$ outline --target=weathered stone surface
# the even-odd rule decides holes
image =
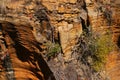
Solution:
[[[41,44],[47,40],[46,35],[43,36],[43,35],[42,31],[39,36],[38,31],[40,27],[40,23],[38,22],[36,22],[36,18],[30,13],[33,13],[34,12],[30,10],[36,7],[36,3],[34,1],[30,2],[26,7],[26,2],[23,0],[19,1],[17,1],[13,2],[13,1],[8,4],[6,4],[4,5],[8,7],[5,9],[5,13],[2,11],[0,15],[0,28],[2,28],[2,32],[4,33],[4,36],[7,48],[8,48],[8,53],[10,54],[10,58],[13,69],[15,79],[21,80],[25,80],[29,79],[34,80],[44,80],[46,77],[46,80],[49,78],[50,80],[50,77],[47,77],[47,75],[51,74],[51,70],[48,74],[49,71],[46,71],[49,67],[41,55],[42,51],[40,51],[42,47],[40,47],[41,45],[39,44]],[[4,71],[2,72],[5,72],[1,77],[0,79],[3,80],[7,77],[6,72]],[[48,68],[45,69],[45,71],[42,68],[46,67],[44,66],[48,67]],[[44,23],[45,24],[43,29],[42,30],[46,28],[46,24]],[[56,79],[51,77],[51,80],[53,80]],[[44,75],[44,71],[46,75]],[[41,67],[40,66],[41,63]],[[9,67],[8,65],[7,67]],[[13,5],[14,4],[16,5]],[[46,65],[43,65],[44,64]]]
[[[90,0],[86,0],[86,2],[87,3],[90,5],[87,5],[88,13],[90,20],[91,26],[93,30],[96,34],[97,35],[105,34],[108,31],[112,31],[113,35],[112,39],[110,40],[113,40],[118,46],[119,42],[120,32],[119,23],[120,17],[116,17],[119,16],[120,12],[120,9],[117,8],[120,7],[120,6],[116,4],[119,4],[119,1],[117,0],[101,0],[97,2],[87,2],[87,1],[91,1]],[[119,65],[119,60],[118,55],[119,57],[119,51],[115,51],[111,52],[108,56],[106,64],[106,73],[105,73],[108,77],[108,79],[114,80],[118,80],[120,77],[118,76],[120,73],[119,69],[120,63]],[[107,13],[104,13],[104,12],[108,6],[106,5],[109,4],[110,4],[110,8],[109,8],[112,12],[111,17],[112,15],[111,19],[112,17],[111,21],[112,21],[111,25],[108,25],[108,22],[105,16],[103,16]],[[100,8],[101,5],[102,9],[102,13],[99,8]],[[90,4],[88,3],[92,3]],[[118,50],[117,48],[116,50]]]
[[[48,9],[49,10],[53,12],[54,13],[49,14],[50,16],[49,15],[51,22],[52,24],[53,22],[52,27],[53,25],[60,34],[60,38],[62,49],[65,54],[68,52],[69,53],[71,52],[70,43],[72,43],[71,46],[73,46],[76,44],[74,43],[78,40],[75,38],[79,37],[82,32],[82,26],[80,21],[79,23],[78,16],[79,18],[78,14],[80,14],[80,10],[75,3],[77,3],[77,0],[59,0],[58,2],[50,1],[43,1],[44,7],[45,5]],[[54,6],[54,8],[51,7]],[[86,14],[85,16],[87,16]],[[76,41],[74,41],[75,39]],[[70,4],[71,3],[73,4]],[[57,12],[54,12],[55,11]],[[79,25],[76,25],[77,24]]]
[[[56,79],[59,80],[84,80],[93,79],[97,80],[98,76],[93,75],[91,79],[91,77],[90,73],[93,73],[92,72],[89,66],[77,61],[79,56],[82,54],[80,53],[72,53],[73,48],[81,34],[82,34],[83,28],[88,27],[90,22],[93,32],[97,32],[98,34],[102,34],[106,33],[107,28],[105,27],[111,27],[111,28],[113,32],[113,40],[118,46],[119,47],[120,30],[119,25],[120,25],[119,8],[119,0],[115,0],[115,2],[110,0],[17,0],[2,0],[2,2],[0,2],[0,9],[1,7],[0,14],[0,22],[4,28],[4,33],[7,46],[8,44],[9,51],[11,55],[11,59],[15,73],[16,78],[24,78],[23,80],[29,79],[36,80],[40,80],[38,79],[44,80],[44,79],[48,80],[52,76],[54,77],[52,74],[51,70],[48,68],[50,67],[54,73]],[[61,45],[63,53],[64,54],[60,54],[52,61],[48,61],[49,67],[45,64],[45,60],[38,54],[42,53],[46,53],[46,47],[42,45],[48,41],[52,41],[51,36],[55,38],[55,40],[58,40]],[[119,63],[118,65],[116,64],[120,61],[116,59],[119,59],[118,55],[113,55],[111,54],[108,58],[108,62],[106,65],[109,77],[114,80],[119,79],[119,69]],[[111,6],[113,12],[112,14],[113,22],[111,26],[108,26],[108,21],[104,16],[104,12],[106,8],[106,4],[110,4],[112,2]],[[112,72],[111,74],[110,72],[113,68],[118,68]],[[3,76],[5,76],[3,73],[0,79],[4,79]],[[101,6],[103,11],[103,12],[99,10]],[[8,1],[4,4],[3,5],[3,1]],[[110,63],[109,59],[112,59],[111,63]],[[117,70],[118,72],[118,73],[115,73]],[[117,74],[113,76],[114,73]],[[54,78],[52,79],[50,80],[54,80]],[[104,79],[99,79],[102,80]]]

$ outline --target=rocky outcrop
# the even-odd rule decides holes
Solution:
[[[107,2],[103,2],[106,0],[101,0],[96,2],[93,1],[93,2],[90,0],[86,0],[88,12],[88,14],[90,18],[90,22],[92,27],[95,34],[97,33],[97,35],[105,34],[108,31],[112,32],[112,37],[111,41],[112,39],[114,43],[115,42],[116,45],[117,43],[118,48],[114,49],[116,50],[112,52],[108,55],[107,59],[106,68],[106,76],[108,76],[108,79],[113,80],[118,80],[119,78],[119,76],[118,76],[120,72],[119,71],[119,44],[120,40],[119,42],[120,32],[120,27],[119,25],[120,21],[119,23],[120,18],[118,17],[120,12],[118,7],[120,7],[119,5],[120,3],[118,0],[107,0],[105,1]],[[108,20],[106,16],[105,18],[105,9],[106,11],[109,7],[109,11],[110,9],[112,13],[111,16],[111,22],[110,22],[111,24],[109,25],[109,20]],[[100,8],[101,6],[101,10]],[[90,2],[87,2],[88,1]]]
[[[7,47],[9,51],[7,52],[11,55],[10,56],[12,63],[14,71],[15,77],[17,79],[25,79],[23,80],[30,79],[38,80],[39,79],[44,80],[44,77],[48,78],[47,77],[47,73],[46,73],[47,71],[49,73],[48,75],[52,73],[51,72],[49,69],[49,68],[43,58],[40,54],[39,50],[41,50],[41,49],[40,45],[37,44],[39,44],[36,40],[32,33],[31,28],[26,25],[27,26],[22,26],[16,25],[6,22],[5,23],[1,23],[4,36],[6,44]],[[45,67],[46,67],[48,68],[45,69],[41,69]],[[44,71],[46,75],[43,75],[43,73]],[[42,66],[41,64],[42,62]],[[27,73],[27,77],[26,75]],[[26,76],[23,76],[24,75]],[[50,71],[50,73],[49,72]]]
[[[64,54],[63,59],[70,59],[70,56],[72,48],[75,44],[78,38],[82,32],[82,25],[86,23],[81,23],[80,18],[80,9],[83,9],[78,5],[80,4],[85,5],[83,0],[82,4],[79,0],[78,4],[75,3],[78,1],[71,0],[70,3],[67,1],[59,1],[59,3],[56,3],[56,1],[43,1],[41,2],[32,0],[32,2],[28,1],[24,1],[22,0],[20,1],[9,1],[8,4],[3,5],[1,8],[3,10],[1,13],[0,21],[3,33],[4,33],[5,40],[7,44],[7,47],[9,50],[10,55],[14,71],[15,77],[17,79],[32,79],[36,80],[41,79],[46,79],[46,80],[50,79],[54,80],[54,76],[52,79],[52,72],[51,72],[49,67],[47,66],[46,62],[41,55],[43,46],[42,44],[48,42],[46,41],[58,42],[61,44],[62,48]],[[85,14],[82,20],[87,20],[87,14],[85,10],[83,10]],[[51,8],[54,10],[51,10],[50,6],[54,6]],[[42,68],[47,67],[46,70]],[[22,76],[24,75],[28,74],[27,75],[29,76]],[[65,70],[69,70],[67,67]],[[54,8],[55,6],[56,4],[56,8]],[[66,11],[65,9],[67,9],[67,13]],[[5,3],[4,0],[3,3]],[[51,69],[53,68],[52,66]]]
[[[52,77],[52,73],[46,62],[43,58],[41,54],[42,50],[41,46],[42,42],[44,42],[48,39],[45,39],[45,36],[40,35],[39,34],[40,38],[36,38],[38,37],[36,29],[36,26],[38,29],[40,25],[38,25],[39,23],[40,22],[36,23],[35,24],[35,20],[31,20],[31,18],[34,19],[36,18],[31,17],[27,11],[26,5],[25,7],[26,1],[11,1],[13,2],[9,2],[9,4],[5,4],[2,6],[5,6],[5,10],[4,8],[0,8],[6,11],[2,11],[0,15],[0,25],[4,38],[4,40],[6,44],[7,50],[8,48],[8,53],[10,54],[10,58],[13,69],[14,74],[14,78],[11,79],[14,80],[12,79],[24,80],[28,79],[35,80],[42,80],[46,79],[46,80],[50,79],[53,80],[55,79],[53,75]],[[9,79],[6,72],[5,74],[3,69],[2,73],[1,78],[2,79],[5,77]],[[25,12],[24,14],[23,8],[25,8]],[[16,4],[17,5],[12,5],[12,4]],[[4,1],[2,2],[4,3]],[[4,12],[6,13],[3,13]]]
[[[83,1],[79,2],[76,0],[69,0],[71,1],[65,0],[61,1],[51,0],[53,1],[49,0],[45,0],[41,2],[43,3],[42,4],[48,9],[50,13],[48,13],[48,15],[50,19],[51,26],[55,28],[55,33],[56,31],[55,36],[55,38],[57,38],[57,34],[56,33],[59,33],[60,37],[60,43],[62,47],[63,53],[65,54],[66,58],[69,56],[70,56],[71,50],[72,48],[75,44],[77,40],[76,40],[80,35],[82,32],[82,24],[80,20],[80,16],[82,18],[83,16],[86,21],[87,19],[87,12],[83,9],[82,9],[80,4],[84,5]],[[81,15],[84,14],[84,16]]]
[[[105,34],[107,30],[111,29],[113,33],[113,40],[118,46],[119,47],[120,30],[119,25],[119,1],[117,0],[113,1],[113,0],[62,0],[20,0],[3,0],[1,1],[0,2],[0,25],[4,38],[5,43],[6,41],[6,46],[10,55],[10,57],[14,71],[14,75],[16,79],[21,79],[25,80],[29,79],[34,80],[85,80],[102,80],[106,79],[106,76],[110,76],[111,80],[115,80],[119,78],[118,76],[114,76],[117,78],[114,78],[113,74],[109,72],[114,68],[118,67],[120,66],[115,64],[115,65],[111,67],[108,66],[110,66],[109,61],[105,64],[110,68],[106,69],[107,73],[108,74],[104,75],[106,73],[104,71],[96,73],[91,67],[89,63],[89,59],[86,59],[86,55],[89,57],[88,53],[90,53],[87,47],[87,43],[90,41],[86,42],[85,41],[83,36],[84,32],[89,34],[91,30],[96,35],[98,35]],[[49,42],[54,44],[58,43],[62,49],[61,52],[47,60],[46,56],[48,53],[47,46],[44,44],[48,44]],[[111,59],[117,63],[119,63],[119,60],[114,60],[120,55],[115,55],[115,58],[111,58],[112,55],[108,55],[108,60]],[[108,10],[112,11],[112,14],[108,15],[106,15],[106,14]],[[2,79],[6,76],[4,72],[3,71],[1,78]],[[83,52],[87,52],[87,54],[84,54],[83,53]],[[115,70],[119,70],[118,68]],[[119,73],[115,74],[119,75]]]

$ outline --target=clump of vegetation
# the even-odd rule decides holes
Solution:
[[[50,42],[46,44],[47,48],[47,55],[46,55],[48,58],[56,56],[57,54],[61,52],[61,48],[60,44],[56,43],[52,43]]]
[[[85,64],[90,67],[90,65],[92,69],[97,72],[103,69],[104,65],[105,65],[107,56],[115,47],[115,45],[112,40],[112,34],[108,31],[107,30],[106,34],[100,34],[94,33],[93,35],[92,31],[89,33],[87,33],[83,32],[83,33],[79,39],[79,42],[78,40],[76,51],[81,54],[79,55],[78,59],[80,60]]]
[[[97,36],[94,41],[91,47],[90,47],[92,54],[92,61],[93,59],[92,63],[92,67],[95,71],[99,71],[103,68],[105,63],[106,63],[106,58],[109,53],[115,48],[115,45],[112,41],[111,35],[109,32],[108,34],[102,35],[98,36],[100,37]]]

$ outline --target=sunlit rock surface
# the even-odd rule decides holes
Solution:
[[[108,60],[106,64],[106,72],[102,71],[100,76],[96,74],[93,73],[89,65],[83,64],[82,62],[78,61],[78,57],[80,57],[80,53],[73,52],[76,46],[76,44],[79,40],[79,38],[84,31],[88,32],[91,27],[93,31],[93,32],[98,34],[97,35],[101,34],[105,34],[107,30],[111,30],[113,34],[113,39],[110,40],[113,40],[117,45],[119,49],[120,45],[120,19],[119,15],[120,15],[119,9],[120,1],[118,0],[102,0],[96,1],[98,0],[1,0],[0,3],[0,26],[5,39],[6,45],[10,54],[10,59],[11,57],[12,64],[14,71],[14,75],[16,79],[21,80],[76,80],[102,80],[106,79],[106,77],[110,79],[111,80],[119,80],[120,69],[119,68],[119,52],[113,52],[109,55],[108,56]],[[56,42],[60,44],[62,49],[60,53],[54,58],[51,59],[47,61],[45,57],[44,58],[44,54],[47,54],[46,48],[43,44],[48,42]],[[111,23],[108,23],[108,18],[107,20],[104,16],[104,12],[107,6],[107,4],[111,6],[110,7],[112,12],[112,16]],[[5,72],[0,72],[0,79],[2,80],[6,80],[6,77]]]

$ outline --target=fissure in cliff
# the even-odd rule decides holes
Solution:
[[[15,80],[14,72],[11,60],[10,55],[6,46],[4,37],[3,36],[2,30],[0,30],[0,51],[1,49],[0,54],[0,58],[1,62],[0,60],[1,64],[0,62],[1,66],[0,64],[1,68],[1,72],[0,73],[5,72],[6,78],[8,80]],[[1,24],[0,27],[1,28],[2,28]]]

